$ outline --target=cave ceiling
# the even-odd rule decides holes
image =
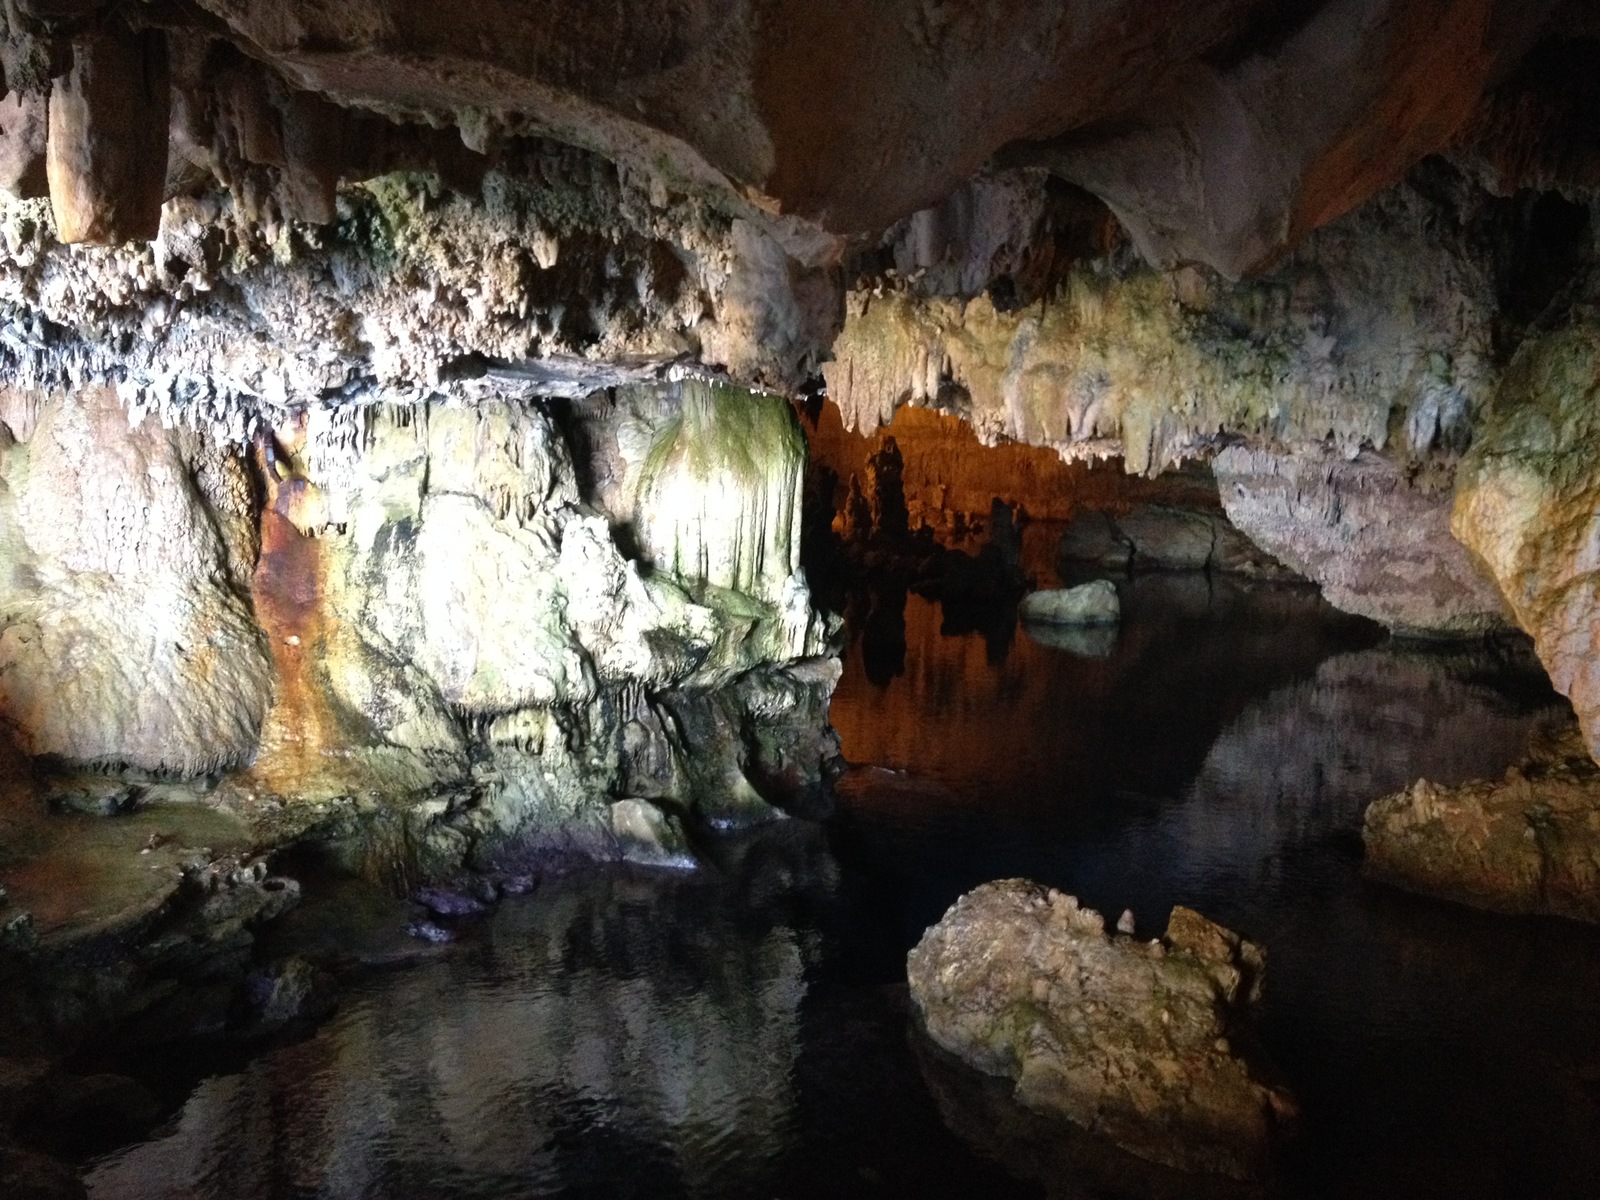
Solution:
[[[801,0],[626,0],[604,3],[496,0],[465,5],[297,0],[11,0],[7,3],[5,159],[14,189],[47,184],[26,151],[45,140],[28,98],[58,93],[57,193],[77,193],[80,239],[105,243],[153,233],[150,141],[168,127],[175,152],[165,191],[197,186],[207,173],[235,189],[270,194],[288,215],[328,220],[336,184],[407,163],[470,174],[507,139],[534,135],[587,148],[622,166],[759,216],[799,260],[823,259],[941,201],[977,172],[999,163],[1037,165],[1105,199],[1152,263],[1203,262],[1232,277],[1263,269],[1298,241],[1475,128],[1503,184],[1575,155],[1559,127],[1563,104],[1548,61],[1514,98],[1486,101],[1541,41],[1590,33],[1589,6],[1533,0],[1083,0],[1065,3],[874,0],[848,4]],[[153,81],[170,72],[173,101]],[[1566,54],[1567,79],[1587,76]],[[1505,147],[1515,128],[1522,162]]]

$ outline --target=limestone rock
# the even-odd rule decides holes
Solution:
[[[1307,232],[1343,214],[1366,196],[1398,179],[1420,155],[1442,147],[1465,121],[1492,78],[1525,51],[1552,6],[1481,3],[1420,5],[1404,0],[1343,0],[1321,6],[1269,52],[1249,54],[1225,67],[1199,64],[1178,71],[1148,93],[1136,116],[1108,133],[1068,137],[1039,156],[1055,170],[1104,198],[1121,217],[1147,260],[1165,267],[1200,261],[1233,279],[1270,265]]]
[[[46,173],[47,99],[43,94],[12,92],[0,99],[0,188],[18,199],[37,199],[48,195],[48,182]]]
[[[1146,943],[1106,935],[1102,917],[1067,896],[1018,879],[984,885],[959,899],[907,958],[911,992],[925,1028],[935,1042],[983,1072],[1014,1078],[1017,1098],[1030,1108],[1064,1117],[1145,1158],[1188,1170],[1247,1178],[1267,1170],[1273,1148],[1298,1117],[1295,1102],[1247,1052],[1246,1012],[1259,996],[1265,960],[1261,949],[1185,908],[1174,908],[1164,940]]]
[[[1291,455],[1231,446],[1216,457],[1214,466],[1228,518],[1257,544],[1321,586],[1327,599],[1338,608],[1377,620],[1396,632],[1428,636],[1471,636],[1506,626],[1505,605],[1493,583],[1450,531],[1451,494],[1441,485],[1412,480],[1388,458],[1366,451],[1351,459],[1323,451]]]
[[[349,794],[380,794],[400,808],[400,854],[421,876],[543,842],[609,858],[616,854],[615,802],[648,799],[720,824],[772,819],[773,809],[750,779],[782,781],[770,796],[780,801],[819,782],[826,720],[814,697],[830,693],[836,674],[817,675],[806,665],[826,650],[827,634],[795,562],[802,441],[784,401],[692,384],[621,391],[584,407],[565,424],[547,404],[501,400],[464,408],[438,403],[318,412],[284,425],[260,453],[269,491],[254,597],[283,681],[263,733],[261,755],[237,785],[253,796],[283,797],[302,809]],[[717,425],[685,435],[695,397],[719,408]],[[350,831],[354,857],[382,860],[388,852]]]
[[[639,503],[643,540],[653,561],[684,582],[709,584],[769,600],[778,598],[799,567],[801,501],[805,460],[805,444],[790,406],[776,397],[762,397],[725,386],[690,379],[684,383],[681,417],[664,431],[645,464]]]
[[[968,419],[985,445],[1008,439],[1053,448],[1070,458],[1122,457],[1128,472],[1152,475],[1211,448],[1219,431],[1277,446],[1329,443],[1346,455],[1389,444],[1391,422],[1408,430],[1408,451],[1421,456],[1437,444],[1459,450],[1497,381],[1489,357],[1497,311],[1493,262],[1472,219],[1478,194],[1459,180],[1420,175],[1316,233],[1265,282],[1229,283],[1191,267],[1160,274],[1126,252],[1106,252],[1071,263],[1054,298],[1012,309],[987,296],[966,301],[889,291],[851,293],[845,323],[823,372],[847,427],[871,431],[905,401],[953,410]]]
[[[1053,625],[1086,626],[1116,624],[1120,619],[1120,606],[1115,585],[1108,580],[1097,580],[1077,587],[1036,591],[1024,597],[1019,606],[1019,614],[1025,622],[1039,622]]]
[[[254,550],[248,484],[238,457],[186,432],[165,430],[150,418],[130,429],[128,416],[109,389],[90,389],[74,396],[49,398],[20,425],[32,426],[26,439],[0,452],[0,720],[12,728],[25,751],[76,761],[195,776],[244,765],[252,758],[273,685],[272,668],[244,591]]]
[[[1405,889],[1498,912],[1553,915],[1600,923],[1600,774],[1578,729],[1569,728],[1536,737],[1526,760],[1507,771],[1504,779],[1447,787],[1420,780],[1407,789],[1374,802],[1367,810],[1363,830],[1369,876]]]
[[[1120,515],[1094,510],[1078,513],[1063,532],[1057,555],[1062,564],[1088,564],[1116,570],[1201,570],[1271,579],[1291,580],[1299,577],[1245,537],[1222,513],[1167,505],[1139,505]]]
[[[1451,530],[1470,548],[1498,584],[1521,627],[1533,636],[1537,652],[1556,688],[1572,701],[1592,753],[1600,757],[1600,569],[1596,561],[1595,526],[1600,507],[1600,390],[1595,373],[1600,366],[1600,314],[1586,298],[1546,330],[1528,339],[1516,354],[1478,436],[1459,469]]]
[[[611,827],[622,860],[646,866],[689,867],[696,865],[696,859],[688,844],[679,818],[644,800],[625,799],[611,804]]]
[[[158,31],[135,34],[109,22],[98,31],[74,42],[71,70],[55,80],[50,96],[47,171],[56,227],[63,243],[115,244],[137,239],[153,239],[159,231],[166,178],[170,93],[166,37]]]

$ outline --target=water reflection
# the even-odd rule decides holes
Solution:
[[[794,1142],[794,1075],[808,943],[782,921],[745,929],[703,889],[653,877],[605,873],[553,880],[534,899],[502,907],[480,943],[446,959],[368,981],[315,1037],[200,1085],[169,1137],[126,1153],[95,1171],[91,1194],[121,1200],[174,1195],[392,1197],[544,1195],[576,1188],[621,1196],[653,1179],[652,1194],[703,1194],[709,1184],[736,1189],[763,1176]]]
[[[1020,638],[1003,664],[990,667],[982,639],[942,637],[937,609],[908,606],[908,671],[881,687],[850,665],[833,711],[849,758],[871,764],[847,776],[836,844],[860,905],[878,910],[885,943],[909,944],[958,894],[984,880],[1023,874],[1065,889],[1114,914],[1130,906],[1146,930],[1160,929],[1172,904],[1186,903],[1267,943],[1271,956],[1264,1040],[1306,1105],[1308,1135],[1284,1185],[1289,1196],[1413,1197],[1590,1196],[1600,1188],[1600,1109],[1590,1080],[1600,1074],[1600,931],[1559,922],[1507,920],[1404,896],[1361,881],[1359,829],[1366,803],[1421,776],[1447,782],[1499,774],[1520,755],[1536,725],[1571,715],[1521,645],[1423,646],[1385,641],[1331,616],[1306,593],[1213,591],[1202,578],[1154,577],[1124,586],[1125,620],[1109,659],[1095,660]],[[1115,1168],[1081,1145],[1043,1145],[1025,1117],[931,1076],[951,1125],[989,1150],[1060,1194],[1176,1194],[1170,1182]]]
[[[473,939],[442,957],[357,981],[335,1017],[311,1037],[200,1081],[165,1134],[99,1162],[88,1177],[91,1196],[108,1200],[322,1198],[386,1200],[552,1196],[643,1197],[873,1196],[890,1177],[910,1182],[924,1195],[1017,1195],[1004,1172],[967,1151],[942,1127],[907,1058],[903,1006],[892,992],[844,983],[827,961],[839,884],[819,828],[792,821],[723,847],[719,862],[699,876],[602,866],[549,879],[530,897],[505,903]]]
[[[581,1196],[829,1197],[1188,1196],[1202,1193],[1081,1141],[1063,1142],[919,1060],[907,1039],[904,953],[960,892],[988,879],[1027,874],[1155,929],[1180,901],[1265,941],[1271,951],[1264,1039],[1306,1106],[1308,1136],[1289,1168],[1285,1196],[1322,1198],[1592,1197],[1600,1187],[1600,931],[1559,922],[1502,920],[1364,885],[1356,829],[1365,803],[1421,774],[1446,781],[1503,771],[1537,723],[1563,712],[1533,661],[1513,648],[1431,650],[1387,643],[1370,626],[1334,615],[1304,590],[1245,590],[1192,577],[1147,577],[1125,587],[1124,620],[1104,658],[987,625],[965,633],[935,605],[890,589],[854,602],[856,632],[833,712],[855,770],[842,781],[841,812],[825,831],[793,821],[740,844],[697,877],[600,870],[549,881],[440,960],[356,982],[336,1018],[312,1037],[202,1081],[165,1135],[98,1164],[89,1183],[103,1200]]]

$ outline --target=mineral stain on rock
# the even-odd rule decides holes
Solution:
[[[1148,942],[1107,934],[1102,916],[1061,892],[1020,879],[984,884],[960,899],[907,956],[911,993],[922,1027],[935,1043],[982,1072],[1014,1079],[1016,1099],[1029,1108],[1068,1120],[1143,1158],[1184,1170],[1248,1179],[1270,1174],[1274,1150],[1292,1133],[1299,1119],[1299,1106],[1252,1045],[1247,1016],[1261,996],[1266,956],[1260,947],[1180,906],[1173,909],[1164,938]]]

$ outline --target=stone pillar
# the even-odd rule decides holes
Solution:
[[[170,91],[166,36],[157,30],[136,33],[110,26],[74,42],[72,67],[54,80],[49,105],[47,164],[49,191],[60,241],[107,245],[155,237],[159,231],[167,165]]]

